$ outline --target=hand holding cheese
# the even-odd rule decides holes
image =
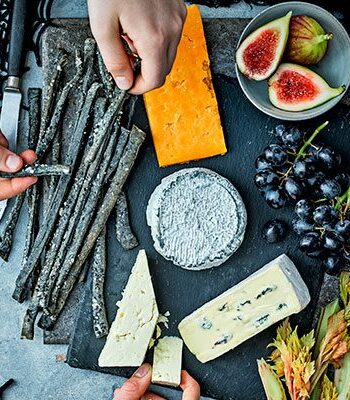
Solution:
[[[175,58],[177,46],[179,42],[186,13],[186,8],[182,0],[146,0],[88,0],[91,30],[96,40],[107,68],[114,78],[118,87],[124,90],[129,90],[133,94],[142,94],[162,85],[166,76],[170,71]],[[129,45],[142,59],[141,74],[134,79],[130,59],[123,46],[122,36],[126,38]]]
[[[134,374],[131,378],[124,383],[123,386],[115,390],[113,400],[165,400],[165,399],[148,391],[148,388],[151,383],[152,369],[149,364],[143,364]],[[186,371],[182,371],[181,376],[181,381],[180,386],[183,391],[183,400],[200,400],[200,386]]]

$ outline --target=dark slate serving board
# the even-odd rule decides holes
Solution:
[[[292,232],[282,244],[267,245],[261,237],[261,227],[271,218],[280,217],[285,220],[291,220],[291,210],[276,211],[269,208],[261,198],[253,184],[254,160],[263,148],[274,139],[269,131],[279,122],[266,116],[252,106],[242,93],[236,81],[218,75],[214,81],[229,151],[227,155],[190,163],[191,167],[201,166],[212,169],[231,180],[240,192],[247,207],[248,223],[245,240],[239,250],[221,267],[199,272],[184,270],[165,260],[154,250],[149,229],[146,224],[145,211],[149,197],[162,178],[184,167],[180,166],[159,169],[150,137],[143,148],[126,187],[129,199],[132,224],[141,244],[137,249],[129,252],[122,250],[115,240],[113,225],[109,225],[108,268],[106,286],[106,294],[109,322],[114,319],[116,312],[116,303],[120,298],[139,249],[144,247],[147,252],[154,286],[160,312],[171,311],[169,330],[163,333],[178,336],[177,324],[184,317],[206,302],[245,278],[281,253],[287,253],[297,265],[311,292],[312,303],[306,310],[291,319],[305,329],[311,325],[317,299],[322,280],[322,273],[317,263],[302,255],[297,249],[296,237]],[[274,337],[276,325],[216,360],[202,365],[187,349],[184,350],[183,365],[201,384],[203,394],[217,399],[262,400],[263,394],[256,366],[256,359],[267,355],[266,346]],[[130,368],[100,369],[96,363],[105,340],[95,338],[92,329],[90,288],[88,287],[77,321],[76,329],[68,352],[68,362],[71,366],[102,371],[128,377],[134,371]],[[322,141],[331,142],[344,156],[347,166],[350,160],[349,121],[350,111],[340,104],[331,114],[304,124],[312,129],[327,118],[331,119],[330,130],[320,136]],[[149,133],[146,117],[140,100],[134,121]],[[146,358],[151,361],[151,354]]]

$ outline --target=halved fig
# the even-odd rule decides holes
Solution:
[[[291,11],[283,17],[272,21],[259,28],[248,36],[239,47],[236,53],[236,61],[240,72],[249,78],[258,81],[269,78],[277,68],[281,60],[287,43],[289,32],[289,26],[292,13]]]
[[[323,78],[308,68],[295,64],[289,63],[285,63],[280,65],[277,71],[268,81],[269,89],[269,97],[272,104],[277,108],[289,111],[301,111],[310,109],[320,105],[336,97],[345,91],[345,87],[341,86],[337,88],[331,88]]]

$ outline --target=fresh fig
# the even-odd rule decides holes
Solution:
[[[330,33],[326,33],[322,26],[314,19],[308,16],[300,15],[291,17],[290,30],[286,53],[287,60],[291,62],[303,65],[313,65],[318,63],[324,56],[326,52],[329,40],[333,39],[333,34]]]
[[[239,71],[249,78],[258,81],[266,79],[271,76],[278,66],[285,50],[289,33],[289,26],[292,13],[291,10],[288,14],[281,18],[274,20],[259,28],[248,36],[242,43],[237,50],[236,55],[236,61]]]
[[[328,101],[344,92],[345,87],[341,86],[337,88],[331,88],[325,80],[320,76],[306,67],[290,63],[282,63],[279,67],[275,74],[268,80],[269,90],[269,97],[272,104],[277,108],[289,111],[301,111],[310,109],[320,105]]]

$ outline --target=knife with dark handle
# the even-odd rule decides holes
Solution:
[[[8,73],[9,77],[15,77],[19,78],[21,76],[24,54],[23,50],[24,46],[25,31],[27,16],[27,0],[15,0],[14,3],[12,20],[11,24],[10,41],[8,64]]]
[[[8,65],[8,79],[5,87],[0,118],[0,129],[7,139],[9,144],[9,149],[16,152],[17,148],[17,135],[22,95],[20,89],[20,79],[25,55],[24,52],[24,44],[27,15],[27,0],[14,0],[11,24]],[[0,203],[0,219],[6,207],[6,200]]]

